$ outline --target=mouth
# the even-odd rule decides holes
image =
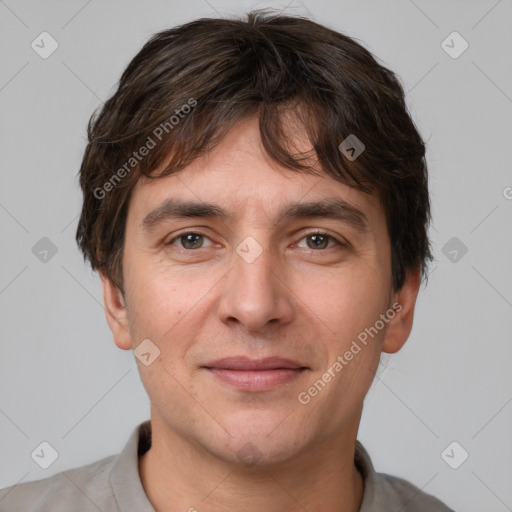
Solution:
[[[211,373],[212,376],[224,383],[243,391],[255,392],[268,391],[289,383],[296,379],[309,368],[295,361],[288,359],[276,357],[261,359],[252,359],[245,357],[231,357],[218,360],[208,363],[202,367]]]

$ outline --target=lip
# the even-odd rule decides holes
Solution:
[[[230,357],[219,359],[203,365],[204,367],[209,368],[222,369],[226,370],[251,371],[273,370],[280,369],[294,369],[306,368],[298,362],[289,359],[278,357],[269,357],[261,359],[251,359],[242,355],[241,357]]]
[[[269,391],[281,385],[289,383],[295,379],[304,372],[308,368],[295,361],[289,359],[278,357],[272,357],[261,359],[252,359],[245,357],[229,357],[210,362],[202,366],[215,377],[223,382],[243,391]]]

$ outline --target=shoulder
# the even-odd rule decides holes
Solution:
[[[404,479],[384,473],[377,473],[374,468],[369,454],[360,442],[356,440],[355,455],[355,463],[364,480],[364,493],[360,512],[381,512],[385,510],[407,512],[455,512],[433,496],[424,492],[413,484]]]
[[[376,473],[375,478],[375,483],[379,495],[380,505],[385,503],[399,508],[403,512],[455,512],[432,495],[424,492],[413,484],[404,479],[383,473]]]
[[[47,478],[35,481],[17,484],[0,490],[0,511],[5,512],[68,512],[72,510],[78,512],[85,512],[102,510],[102,512],[119,512],[109,480],[109,474],[116,459],[115,454],[87,465],[66,470]]]

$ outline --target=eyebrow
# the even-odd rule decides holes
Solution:
[[[278,220],[290,219],[317,218],[333,219],[350,225],[361,232],[367,231],[369,227],[368,219],[363,212],[343,199],[337,198],[330,198],[319,201],[292,203],[283,207],[278,214]],[[212,218],[227,222],[232,221],[232,215],[219,205],[208,203],[182,200],[171,198],[166,200],[145,216],[141,223],[143,230],[150,231],[166,220],[185,218]]]

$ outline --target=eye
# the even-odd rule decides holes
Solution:
[[[313,232],[315,233],[310,233],[300,240],[306,240],[307,249],[320,250],[330,248],[334,245],[328,246],[330,240],[335,245],[345,247],[346,245],[327,233],[317,232]],[[298,244],[299,248],[301,246]]]
[[[308,234],[301,239],[297,246],[300,247],[317,251],[331,248],[336,245],[340,247],[347,247],[347,244],[324,232],[314,232]],[[167,245],[174,245],[178,242],[177,248],[186,251],[192,251],[204,248],[210,247],[212,244],[205,246],[204,244],[205,240],[212,241],[205,235],[198,232],[184,232],[174,237],[164,244]],[[306,239],[306,247],[305,247],[299,243]]]
[[[200,233],[194,232],[185,232],[187,233],[182,233],[168,241],[165,245],[174,245],[174,242],[177,241],[181,242],[181,246],[177,247],[184,250],[192,250],[204,248],[203,243],[205,239],[210,240],[207,236]]]

